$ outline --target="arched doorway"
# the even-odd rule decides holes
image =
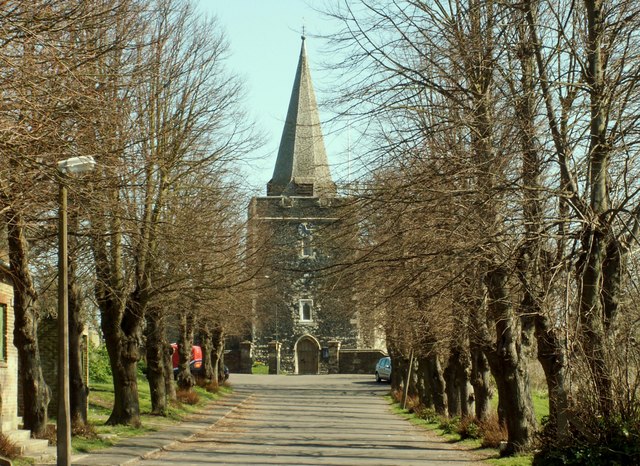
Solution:
[[[296,374],[318,374],[319,370],[319,362],[320,344],[315,338],[309,335],[305,335],[299,339],[295,346],[296,364]]]

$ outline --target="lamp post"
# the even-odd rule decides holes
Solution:
[[[57,163],[57,167],[60,175],[59,186],[59,220],[58,241],[59,245],[58,258],[58,403],[57,426],[57,465],[71,465],[71,437],[70,404],[69,369],[68,296],[68,256],[67,233],[67,176],[70,175],[86,173],[94,169],[96,163],[93,157],[85,156],[68,158]]]

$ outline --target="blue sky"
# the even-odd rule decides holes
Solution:
[[[267,136],[265,146],[254,155],[260,157],[251,170],[250,181],[263,194],[267,183],[271,177],[290,96],[301,45],[301,31],[304,23],[307,37],[306,46],[318,103],[322,104],[324,96],[322,90],[330,85],[328,72],[320,67],[325,59],[325,45],[321,39],[314,38],[313,34],[329,34],[337,25],[309,6],[310,1],[298,0],[199,0],[200,7],[205,11],[216,15],[228,34],[231,52],[230,69],[244,79],[248,93],[247,106],[252,115]],[[325,142],[334,180],[339,177],[339,165],[345,158],[345,152],[348,144],[346,136],[329,134],[327,123],[322,126],[325,134]],[[323,111],[320,118],[325,121],[332,117],[331,113]],[[324,1],[315,1],[313,5],[322,6]]]

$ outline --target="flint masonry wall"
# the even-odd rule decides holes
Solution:
[[[249,242],[255,255],[256,267],[262,266],[256,274],[256,295],[254,299],[254,329],[253,333],[254,359],[267,364],[269,343],[276,340],[282,344],[280,365],[283,372],[293,373],[296,369],[296,343],[305,335],[311,336],[319,344],[319,373],[327,373],[329,369],[326,359],[322,358],[322,348],[329,348],[329,341],[339,340],[343,348],[355,348],[357,344],[358,330],[356,309],[353,300],[353,284],[350,277],[338,275],[328,276],[322,273],[338,260],[343,260],[348,250],[345,246],[341,218],[342,199],[332,198],[274,196],[253,198],[249,207],[250,224],[249,229]],[[300,320],[300,300],[313,300],[313,318],[309,321]],[[310,239],[312,254],[306,257],[302,251],[304,239]],[[309,228],[309,233],[300,227],[302,223]]]

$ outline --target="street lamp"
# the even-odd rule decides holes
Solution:
[[[69,363],[68,302],[68,261],[67,228],[67,176],[85,173],[94,170],[96,163],[91,156],[80,156],[59,161],[57,167],[60,174],[59,187],[59,219],[58,242],[59,246],[58,257],[58,402],[57,429],[57,465],[71,465],[71,433],[70,410]]]

